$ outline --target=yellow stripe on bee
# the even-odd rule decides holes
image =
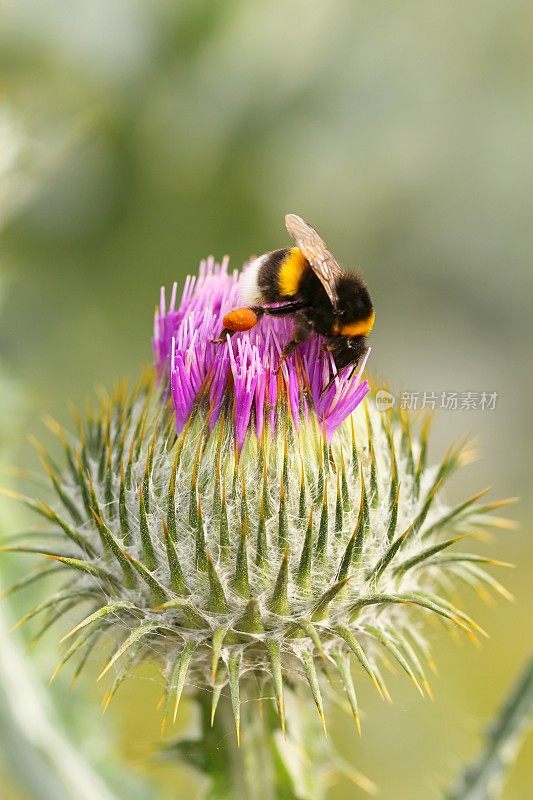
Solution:
[[[278,285],[279,291],[281,296],[290,297],[296,295],[298,291],[302,275],[305,270],[307,265],[307,261],[298,247],[292,247],[289,251],[286,257],[279,268],[278,279]]]
[[[360,335],[365,336],[369,334],[373,328],[375,317],[375,313],[374,311],[365,319],[344,325],[335,326],[334,331],[335,334],[348,337],[352,337]]]

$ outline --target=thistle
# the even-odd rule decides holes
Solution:
[[[500,563],[464,549],[464,540],[483,527],[507,524],[491,513],[508,501],[487,502],[482,491],[455,506],[447,505],[442,488],[451,474],[470,460],[472,452],[466,444],[451,447],[439,464],[427,465],[430,418],[413,419],[404,411],[377,412],[362,376],[342,372],[327,390],[333,363],[319,336],[314,335],[278,368],[280,352],[291,331],[289,320],[265,317],[255,329],[215,344],[225,312],[239,303],[239,274],[209,260],[201,265],[199,278],[188,278],[178,307],[175,285],[167,308],[164,290],[156,315],[153,341],[156,365],[130,390],[121,383],[111,395],[101,393],[85,417],[75,416],[76,434],[70,434],[52,420],[47,422],[64,447],[65,465],[59,468],[38,444],[40,455],[54,494],[51,503],[18,496],[49,524],[40,544],[21,544],[4,550],[43,554],[47,562],[3,594],[7,594],[52,573],[65,580],[57,591],[27,613],[21,622],[44,615],[39,634],[64,615],[78,614],[75,625],[62,636],[67,646],[54,675],[68,662],[77,658],[76,676],[108,633],[117,642],[100,675],[113,674],[105,705],[139,661],[155,658],[165,675],[164,724],[175,720],[184,689],[194,686],[205,710],[205,725],[216,724],[219,702],[231,710],[238,743],[243,715],[253,730],[249,698],[265,698],[275,708],[278,728],[288,736],[297,722],[284,710],[305,685],[322,725],[326,729],[325,693],[340,693],[361,728],[356,686],[369,679],[383,699],[390,697],[381,670],[384,660],[396,662],[422,694],[431,692],[426,669],[432,662],[424,632],[425,617],[432,616],[474,640],[485,632],[450,599],[462,585],[508,593],[484,568]]]

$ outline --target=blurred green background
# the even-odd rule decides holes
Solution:
[[[42,432],[40,417],[46,411],[65,421],[67,401],[82,402],[94,387],[137,372],[149,359],[152,316],[160,285],[183,280],[203,256],[229,254],[234,267],[250,255],[286,244],[283,214],[296,211],[314,223],[345,265],[359,265],[367,277],[377,310],[370,369],[399,391],[498,391],[495,411],[436,410],[434,455],[466,432],[480,440],[482,457],[461,476],[461,494],[494,484],[493,496],[522,495],[513,515],[523,523],[518,533],[502,531],[490,546],[491,554],[520,566],[504,577],[517,602],[483,607],[474,597],[468,602],[492,637],[478,650],[450,641],[438,627],[431,634],[441,675],[434,680],[435,702],[422,701],[400,676],[391,680],[394,705],[387,708],[363,688],[364,737],[357,741],[346,719],[338,717],[332,733],[344,756],[381,784],[383,800],[424,800],[435,797],[479,745],[479,735],[531,648],[533,545],[531,541],[531,321],[533,230],[533,67],[531,3],[514,0],[415,2],[281,0],[26,0],[0,3],[0,333],[2,381],[2,459],[35,467],[25,432]],[[114,732],[132,775],[155,781],[157,798],[196,798],[197,785],[189,772],[143,762],[158,734],[158,676],[148,671],[127,686],[103,722],[97,705],[102,691],[86,684],[67,696],[68,678],[53,693],[67,732],[79,726],[82,709],[90,760],[112,770],[98,740]],[[527,800],[533,781],[533,743],[529,740],[507,786],[505,800]],[[2,798],[45,798],[0,759]],[[59,657],[54,629],[30,658],[47,675]],[[330,800],[363,796],[341,779],[331,787]],[[13,523],[5,510],[1,526]]]

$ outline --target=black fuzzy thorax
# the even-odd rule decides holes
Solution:
[[[299,286],[298,297],[305,302],[305,315],[317,332],[325,336],[331,336],[333,326],[337,320],[337,318],[333,311],[329,298],[322,284],[309,264],[304,272]]]

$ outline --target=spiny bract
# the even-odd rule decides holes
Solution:
[[[422,626],[422,614],[430,612],[474,637],[481,629],[448,599],[458,582],[505,591],[482,567],[490,559],[449,548],[479,526],[504,522],[487,514],[504,503],[481,503],[482,492],[451,508],[442,500],[442,484],[470,455],[462,446],[450,449],[438,466],[426,466],[429,419],[422,419],[415,433],[408,413],[400,411],[377,412],[372,401],[353,398],[340,377],[320,416],[316,411],[312,391],[301,390],[300,416],[295,415],[289,377],[302,372],[298,353],[276,379],[275,404],[264,404],[261,426],[251,413],[245,430],[238,427],[235,376],[226,379],[214,419],[211,385],[200,373],[188,415],[176,426],[176,387],[148,372],[130,393],[122,383],[112,396],[100,396],[97,410],[79,419],[76,437],[50,423],[64,444],[66,468],[59,468],[41,451],[56,497],[52,505],[24,497],[26,504],[51,523],[49,545],[8,548],[43,554],[53,561],[21,581],[10,592],[54,571],[69,574],[63,588],[26,614],[24,621],[46,611],[45,629],[66,613],[83,606],[83,617],[65,637],[69,645],[56,671],[75,655],[80,656],[77,675],[102,635],[112,632],[118,644],[101,675],[114,668],[115,676],[106,703],[137,662],[152,657],[161,663],[167,680],[165,718],[175,717],[185,683],[212,688],[213,716],[222,690],[228,685],[238,734],[241,698],[249,686],[271,688],[284,729],[284,686],[306,681],[323,723],[323,677],[338,677],[359,727],[359,714],[351,667],[358,664],[358,679],[366,672],[382,697],[389,695],[380,671],[381,656],[391,656],[422,692],[430,690],[423,668],[430,657]],[[328,428],[326,418],[337,397],[347,397],[352,406]],[[215,330],[226,308],[219,302],[210,327]],[[179,332],[171,331],[174,365]],[[185,313],[176,313],[175,328],[187,323]],[[183,369],[195,370],[191,360],[183,359]]]

